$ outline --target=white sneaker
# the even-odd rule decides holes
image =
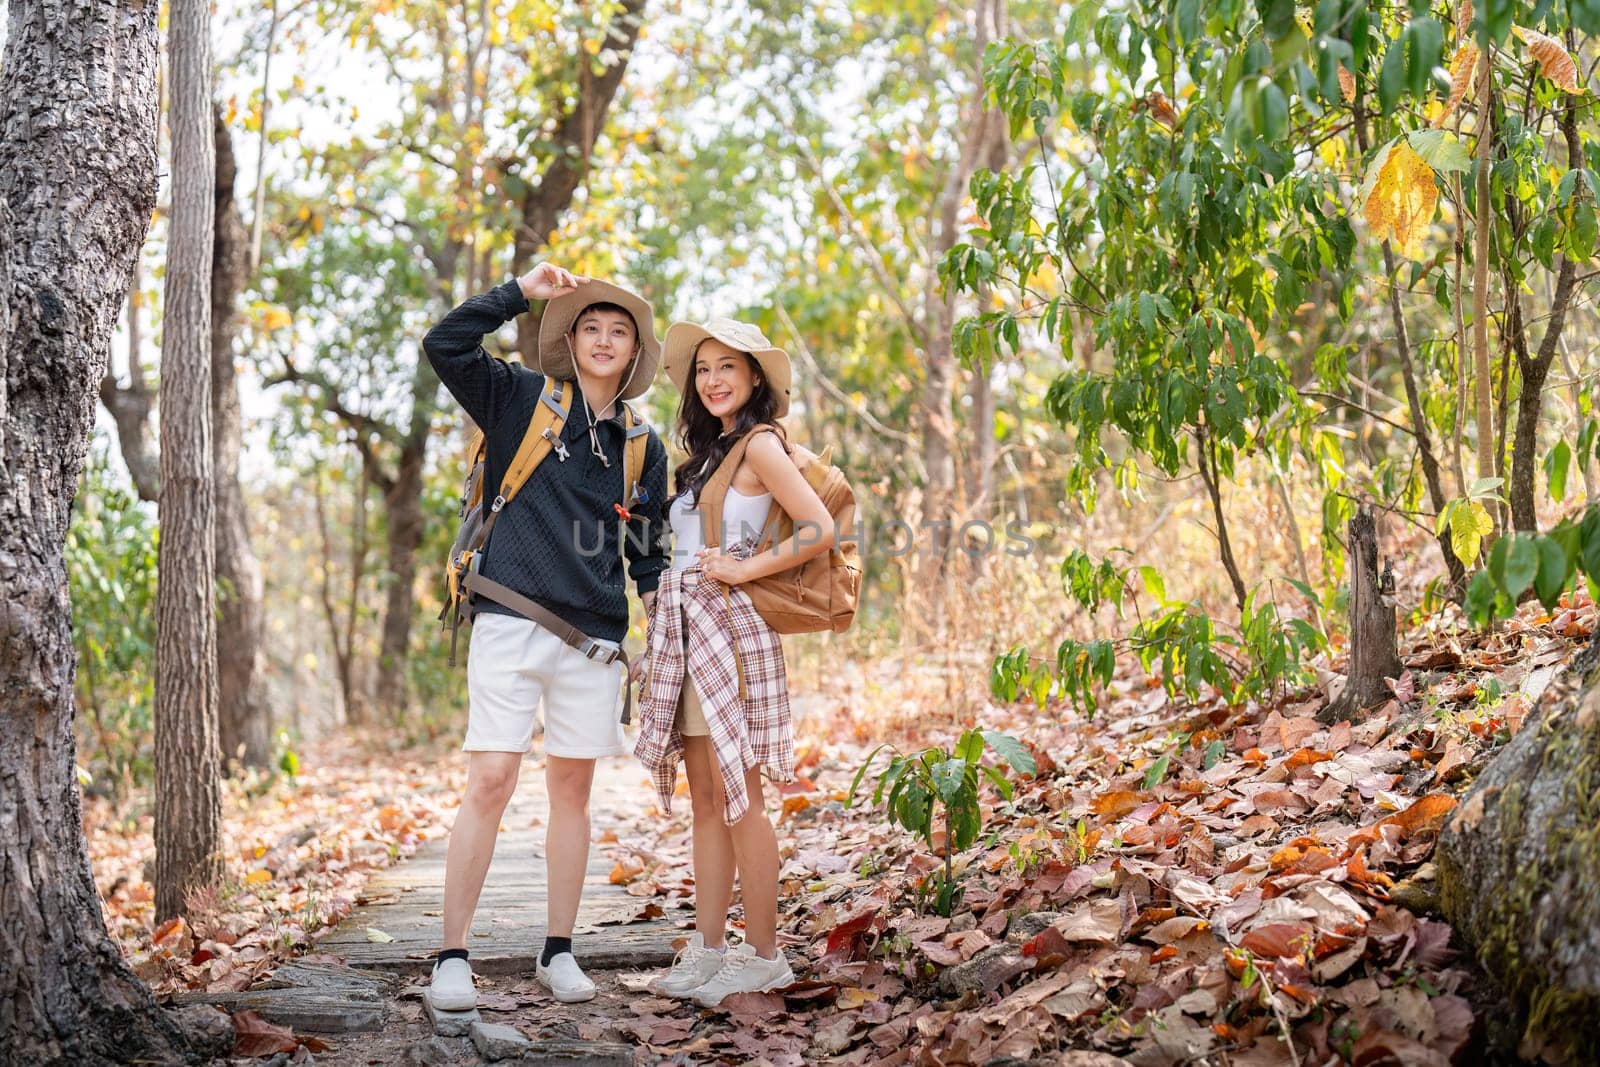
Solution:
[[[682,998],[687,997],[716,974],[723,964],[725,952],[705,948],[703,935],[697,931],[691,935],[687,944],[678,954],[670,971],[665,975],[654,980],[649,987],[651,991],[665,996]]]
[[[591,1000],[596,994],[596,986],[582,971],[572,953],[565,952],[554,955],[548,966],[540,962],[536,969],[537,980],[551,991],[557,1001],[563,1003],[573,1003]]]
[[[740,992],[759,992],[786,987],[794,983],[795,977],[781,949],[776,959],[769,960],[759,956],[753,946],[746,943],[729,950],[716,974],[692,993],[693,1001],[705,1007],[715,1007],[728,995]]]
[[[456,957],[436,962],[426,994],[433,1009],[443,1011],[468,1011],[476,1008],[476,995],[471,968],[467,960]]]

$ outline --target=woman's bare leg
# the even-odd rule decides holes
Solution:
[[[709,736],[687,736],[683,738],[685,768],[691,797],[696,926],[708,948],[723,949],[728,912],[732,896],[735,862],[735,854],[729,830],[724,821],[719,774]]]

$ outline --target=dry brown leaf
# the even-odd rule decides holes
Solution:
[[[1096,798],[1090,805],[1090,809],[1094,814],[1118,818],[1132,811],[1140,806],[1142,799],[1137,793],[1130,791],[1109,791]]]
[[[1539,63],[1541,74],[1566,92],[1579,94],[1584,91],[1578,81],[1577,65],[1562,42],[1545,34],[1516,25],[1513,32],[1528,45],[1529,54]]]
[[[1337,69],[1337,73],[1342,95],[1346,102],[1353,102],[1356,95],[1356,82],[1352,73],[1341,64]]]
[[[1364,188],[1363,214],[1377,240],[1391,238],[1399,251],[1413,257],[1420,253],[1421,241],[1431,222],[1437,205],[1438,193],[1432,168],[1411,148],[1403,137],[1384,147],[1373,161]]]
[[[1480,53],[1478,46],[1470,40],[1464,40],[1458,47],[1451,61],[1449,69],[1451,89],[1443,109],[1431,125],[1440,129],[1470,91],[1478,65]]]

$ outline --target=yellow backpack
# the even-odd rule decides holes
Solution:
[[[500,512],[512,501],[538,465],[554,450],[563,462],[569,454],[561,435],[570,410],[572,383],[547,378],[532,418],[494,499],[485,504],[484,485],[487,443],[481,430],[475,431],[468,445],[469,466],[461,496],[460,525],[446,564],[447,592],[445,605],[439,616],[451,629],[449,664],[455,667],[459,624],[471,621],[470,598],[466,578],[478,570],[490,534]],[[639,500],[650,426],[624,401],[618,401],[623,405],[625,433],[624,466],[625,499],[620,506],[629,511]]]

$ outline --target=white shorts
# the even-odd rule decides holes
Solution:
[[[468,656],[469,721],[463,751],[527,752],[531,746],[536,713],[542,698],[544,708],[546,754],[570,758],[599,758],[627,751],[618,704],[624,670],[620,663],[607,664],[587,658],[546,629],[522,617],[482,612],[474,618]],[[595,641],[615,647],[616,642]]]

